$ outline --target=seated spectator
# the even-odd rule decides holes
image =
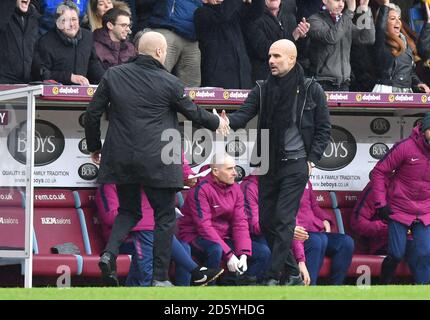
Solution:
[[[160,33],[164,35],[168,44],[166,60],[164,65],[166,69],[174,74],[188,87],[199,87],[201,82],[201,73],[200,69],[201,55],[196,35],[193,16],[196,9],[202,5],[201,1],[191,0],[182,0],[180,1],[157,1],[153,8],[149,21],[149,26],[152,30]]]
[[[131,11],[127,3],[121,1],[111,0],[89,0],[87,6],[87,13],[83,19],[82,23],[82,27],[94,31],[103,27],[103,23],[102,19],[105,13],[110,9],[115,8],[128,12],[131,17]]]
[[[300,38],[304,38],[309,30],[309,25],[305,20],[301,21],[298,25],[294,14],[290,13],[284,13],[282,9],[283,2],[281,6],[281,0],[265,0],[265,7],[263,15],[259,19],[251,21],[242,29],[244,33],[252,68],[252,79],[254,83],[257,80],[265,80],[270,73],[268,53],[269,49],[273,42],[282,39],[288,39],[295,42]]]
[[[131,32],[130,27],[131,27],[130,14],[127,12],[116,8],[112,8],[106,12],[106,13],[103,17],[103,28],[93,31],[94,45],[97,55],[101,61],[105,70],[113,66],[119,65],[128,61],[128,60],[136,55],[134,45],[128,41],[128,36]]]
[[[44,34],[55,27],[56,21],[56,12],[57,8],[60,4],[64,2],[64,0],[40,0],[40,11],[43,15],[41,19],[40,28],[40,33]],[[75,3],[79,10],[81,19],[84,16],[88,0],[69,0]]]
[[[129,236],[133,240],[134,248],[129,274],[126,281],[127,286],[170,286],[173,284],[169,283],[159,282],[152,281],[153,247],[154,212],[142,188],[141,199],[142,218],[132,230]],[[190,286],[190,280],[192,285],[205,285],[214,280],[223,272],[222,268],[209,269],[204,267],[200,267],[192,260],[189,244],[180,241],[174,236],[172,242],[172,259],[176,265],[176,280],[175,284],[178,286]],[[98,189],[96,195],[96,203],[98,210],[98,214],[102,223],[103,236],[107,242],[115,219],[118,214],[119,202],[115,184],[103,184]],[[184,166],[184,176],[187,177],[193,173],[186,163]],[[196,183],[196,179],[188,179],[184,181],[185,185],[192,186]]]
[[[323,264],[325,255],[331,258],[331,264],[330,277],[329,281],[331,285],[342,285],[347,274],[348,269],[351,263],[354,250],[354,241],[349,235],[337,233],[331,233],[331,225],[334,224],[333,217],[320,208],[316,201],[311,182],[308,182],[301,199],[299,211],[296,218],[296,223],[295,238],[298,238],[297,233],[302,233],[307,232],[309,238],[305,241],[293,240],[293,251],[304,279],[305,284],[316,285],[319,272]]]
[[[197,254],[203,256],[207,268],[219,268],[222,260],[227,261],[228,270],[234,274],[244,274],[255,278],[267,265],[270,255],[265,251],[259,252],[255,242],[251,241],[247,220],[244,209],[244,197],[239,185],[235,181],[236,173],[234,159],[226,154],[221,164],[212,161],[210,174],[200,180],[194,188],[190,190],[182,208],[183,217],[178,221],[178,234],[180,239],[190,244]]]
[[[409,229],[412,234],[414,242],[414,252],[409,259],[409,261],[416,284],[430,284],[430,200],[429,175],[430,139],[430,112],[425,115],[422,122],[415,127],[409,137],[394,145],[390,150],[376,165],[372,171],[374,205],[379,216],[388,221],[388,251],[381,268],[381,283],[386,284],[391,282],[397,266],[405,255]],[[394,170],[396,172],[388,188],[385,180],[390,178]]]
[[[91,32],[85,29],[80,28],[79,23],[79,9],[72,1],[66,1],[57,7],[57,24],[56,28],[50,31],[40,38],[37,46],[33,63],[33,70],[34,76],[43,80],[53,80],[66,85],[73,84],[86,85],[98,83],[104,71],[93,47],[93,40]]]
[[[39,36],[38,30],[40,15],[33,6],[30,1],[18,0],[4,0],[0,2],[0,41],[2,45],[0,52],[0,84],[11,84],[28,83],[31,79],[31,68],[33,57],[34,46]]]
[[[430,88],[418,78],[415,72],[415,64],[419,59],[414,42],[410,39],[406,32],[402,31],[401,13],[399,7],[390,3],[389,0],[384,0],[383,4],[380,8],[376,24],[376,39],[375,43],[377,83],[372,92],[392,93],[390,92],[406,92],[421,91],[430,94]]]
[[[360,0],[360,5],[356,11],[356,0],[336,1],[338,0],[323,0],[326,9],[311,16],[308,21],[310,25],[309,37],[310,37],[309,57],[310,61],[310,72],[326,91],[349,91],[349,87],[351,79],[351,72],[350,55],[352,42],[367,44],[373,44],[375,40],[375,31],[371,11],[368,7],[369,0]],[[356,13],[360,21],[364,19],[368,22],[365,25],[360,27],[353,23],[353,19]],[[343,10],[346,2],[347,8]]]
[[[251,66],[247,53],[241,27],[242,24],[247,25],[249,21],[255,20],[263,14],[264,6],[264,0],[244,0],[203,0],[203,6],[197,9],[194,14],[194,19],[197,36],[201,53],[201,65],[202,81],[201,86],[220,87],[231,89],[248,89],[252,87],[251,72]]]

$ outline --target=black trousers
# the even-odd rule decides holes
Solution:
[[[119,248],[124,240],[128,235],[130,231],[139,221],[142,217],[141,204],[141,187],[143,187],[150,204],[154,211],[155,227],[154,231],[153,252],[153,280],[157,280],[161,281],[168,280],[168,272],[170,263],[172,238],[174,233],[176,220],[175,215],[175,196],[176,190],[172,188],[155,188],[139,185],[141,184],[116,184],[119,202],[118,214],[116,218],[107,244],[105,250],[117,256],[119,252]]]
[[[296,217],[304,190],[309,177],[308,165],[305,157],[295,160],[282,161],[278,176],[269,176],[267,175],[259,177],[259,216],[260,226],[272,252],[270,264],[266,272],[266,277],[271,278],[278,279],[286,273],[289,275],[299,275],[299,270],[291,249],[292,241],[296,224]]]

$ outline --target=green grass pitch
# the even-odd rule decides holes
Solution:
[[[430,286],[425,286],[402,285],[397,286],[372,286],[368,287],[346,286],[289,287],[265,287],[261,286],[247,287],[184,287],[162,288],[97,288],[93,287],[69,288],[34,288],[30,289],[16,288],[6,288],[0,289],[0,300],[85,300],[211,300],[335,300],[386,300],[430,299]]]

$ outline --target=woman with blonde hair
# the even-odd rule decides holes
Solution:
[[[378,76],[377,83],[372,92],[390,93],[394,92],[409,93],[413,92],[412,88],[420,92],[430,93],[430,88],[419,79],[415,72],[415,63],[420,60],[416,48],[415,44],[409,36],[402,25],[400,8],[396,5],[390,4],[389,0],[383,0],[383,4],[379,11],[376,24],[376,39],[375,43],[377,76]]]
[[[97,29],[102,28],[102,18],[105,13],[110,9],[114,8],[114,7],[125,11],[131,14],[131,10],[125,2],[113,0],[89,0],[87,4],[87,13],[83,21],[83,27],[89,29],[93,31]]]

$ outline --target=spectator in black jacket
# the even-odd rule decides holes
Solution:
[[[417,46],[418,52],[421,58],[425,60],[429,60],[430,58],[430,8],[429,4],[425,1],[424,6],[426,10],[427,18],[426,22],[423,27],[421,31]]]
[[[57,13],[56,28],[51,30],[40,39],[36,50],[36,54],[34,59],[33,72],[43,80],[54,80],[63,84],[70,84],[89,85],[90,83],[97,84],[105,71],[102,67],[93,47],[93,40],[91,32],[85,29],[81,29],[79,25],[79,9],[72,1],[66,1],[59,5],[56,12]]]
[[[38,32],[40,15],[34,7],[30,4],[30,0],[26,1],[22,0],[2,0],[0,3],[0,41],[2,48],[0,51],[0,83],[7,84],[28,83],[30,80],[34,46],[39,36]]]
[[[264,8],[264,0],[203,0],[204,5],[194,12],[194,19],[197,36],[201,53],[201,73],[202,77],[201,86],[207,86],[229,88],[244,89],[251,88],[252,84],[251,77],[251,66],[246,50],[241,24],[247,24],[247,21],[255,20],[262,15]]]
[[[418,40],[417,47],[418,53],[422,60],[418,67],[417,72],[423,81],[428,85],[430,85],[430,6],[426,1],[423,5],[425,9],[427,15],[427,19],[422,29]]]
[[[265,0],[265,7],[263,15],[259,19],[252,21],[243,29],[250,59],[252,68],[252,81],[266,79],[270,72],[267,53],[273,42],[282,39],[287,39],[295,42],[300,38],[304,38],[309,30],[309,25],[304,18],[298,25],[294,14],[283,11],[284,1],[281,5],[281,0]]]

